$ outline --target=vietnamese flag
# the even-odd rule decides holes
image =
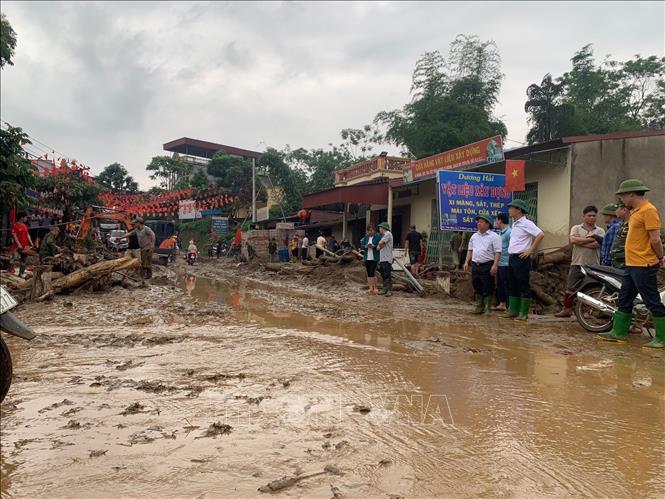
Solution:
[[[506,178],[505,183],[506,192],[525,191],[525,160],[506,160],[505,173]]]

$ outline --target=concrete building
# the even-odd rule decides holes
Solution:
[[[614,192],[621,181],[628,178],[641,178],[650,188],[649,198],[665,217],[665,130],[638,131],[562,138],[539,144],[504,151],[505,159],[525,160],[526,191],[514,193],[514,198],[524,199],[530,208],[530,215],[544,231],[546,236],[541,248],[553,248],[568,244],[570,226],[581,222],[583,206],[594,204],[599,207],[616,199]],[[360,223],[353,225],[349,235],[356,245],[367,221],[375,223],[387,220],[391,223],[396,242],[402,242],[410,224],[415,224],[418,230],[429,233],[428,260],[445,260],[448,241],[447,234],[439,230],[436,181],[434,177],[422,178],[418,182],[406,183],[396,167],[377,175],[377,167],[368,168],[363,162],[338,172],[336,188],[305,197],[303,207],[323,209],[322,203],[337,199],[337,207],[343,220],[328,223],[336,233],[342,233],[354,210]],[[339,190],[352,186],[373,185],[381,185],[381,190],[372,193],[372,202],[363,202],[362,193],[345,193]],[[494,164],[471,167],[464,170],[501,174],[505,173],[505,160]],[[406,160],[397,157],[403,167]]]

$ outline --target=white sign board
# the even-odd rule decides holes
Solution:
[[[191,199],[185,200],[179,200],[179,206],[178,215],[179,219],[193,219],[197,218],[196,201]]]
[[[269,217],[269,210],[268,206],[263,208],[258,208],[256,211],[256,220],[259,221],[267,220]]]
[[[277,222],[276,225],[275,229],[278,230],[292,230],[295,228],[293,222]]]

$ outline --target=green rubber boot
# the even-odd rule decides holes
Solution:
[[[493,305],[493,297],[491,296],[487,296],[483,298],[484,315],[490,315],[491,313],[491,309]]]
[[[655,336],[650,342],[643,345],[643,347],[650,348],[665,348],[665,317],[653,317],[654,326],[656,331]]]
[[[519,321],[528,321],[528,315],[530,307],[532,300],[531,298],[521,298],[519,314],[514,320]]]
[[[483,313],[485,308],[484,303],[484,301],[482,296],[476,293],[475,298],[475,304],[474,309],[470,312],[473,314],[481,314]]]
[[[508,308],[505,313],[498,317],[506,319],[511,319],[517,317],[519,313],[521,298],[513,296],[509,296],[508,303]]]
[[[632,316],[633,315],[620,311],[616,311],[613,317],[613,326],[610,332],[597,334],[599,338],[606,341],[619,342],[625,342],[625,339],[629,332]]]

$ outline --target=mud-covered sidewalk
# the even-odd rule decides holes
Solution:
[[[76,296],[58,296],[51,301],[24,305],[16,313],[37,330],[39,337],[30,343],[6,337],[13,355],[15,379],[1,412],[2,497],[219,497],[280,495],[285,497],[580,496],[662,496],[665,492],[663,457],[665,453],[665,355],[639,348],[645,338],[631,337],[627,345],[605,345],[573,323],[535,316],[526,324],[468,315],[469,305],[441,296],[425,298],[398,292],[391,298],[368,296],[359,282],[282,276],[259,268],[204,261],[193,267],[173,267],[146,288]]]

